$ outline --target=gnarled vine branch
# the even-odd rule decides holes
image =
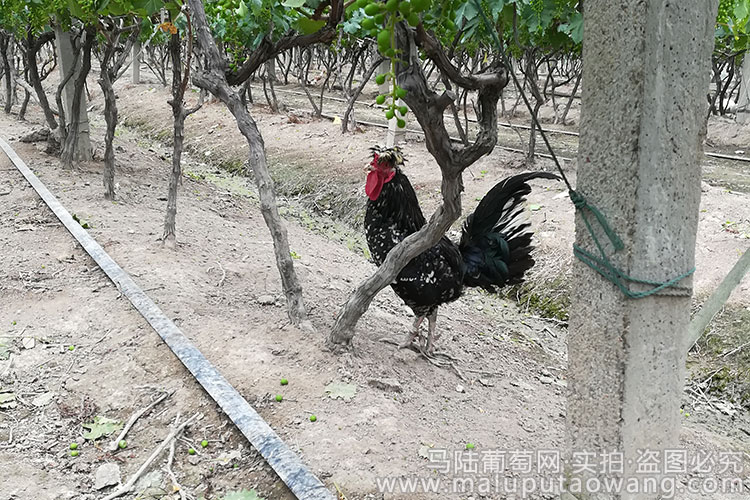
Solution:
[[[401,23],[397,28],[398,45],[408,57],[396,66],[399,85],[408,92],[403,99],[413,112],[425,134],[427,148],[439,165],[442,175],[442,202],[423,228],[405,239],[391,250],[383,263],[373,275],[358,286],[340,312],[328,339],[329,345],[349,344],[354,335],[356,324],[377,293],[393,282],[405,265],[414,258],[437,243],[461,213],[462,172],[481,157],[491,152],[497,141],[497,104],[503,88],[509,81],[505,71],[499,63],[492,64],[488,70],[481,74],[468,76],[461,74],[451,62],[434,36],[426,32],[421,24],[414,30]],[[444,111],[456,98],[449,92],[438,93],[429,88],[417,51],[419,47],[426,54],[451,82],[459,87],[478,91],[479,109],[477,138],[469,146],[452,144],[444,122]]]

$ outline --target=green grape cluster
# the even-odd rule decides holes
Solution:
[[[381,31],[376,28],[385,26],[386,16],[394,21],[405,20],[412,26],[417,26],[420,21],[419,13],[423,12],[430,7],[431,0],[388,0],[384,3],[377,0],[357,0],[357,7],[364,9],[365,13],[368,17],[363,20],[361,24],[364,29],[368,31],[371,36],[377,37]]]
[[[229,66],[232,71],[236,71],[238,68],[238,62],[243,62],[246,56],[245,52],[242,47],[234,44],[227,48],[227,53],[230,57],[229,58]]]
[[[727,24],[729,20],[733,17],[736,0],[720,0],[719,6],[718,8],[717,23],[722,24]]]
[[[403,105],[397,105],[395,100],[405,97],[407,91],[395,83],[395,79],[392,72],[385,74],[381,74],[376,77],[376,82],[379,86],[385,83],[386,78],[394,80],[391,93],[387,95],[383,94],[377,96],[376,101],[377,105],[384,105],[388,97],[391,97],[390,102],[385,109],[385,115],[386,119],[390,120],[397,116],[397,126],[400,128],[404,128],[406,123],[403,117],[407,114],[408,110],[407,106]]]
[[[535,16],[538,24],[537,31],[540,35],[543,30],[542,25],[542,13],[544,10],[544,0],[531,0],[530,5],[531,9]]]
[[[555,17],[558,18],[562,18],[565,10],[566,4],[567,3],[563,0],[556,0],[554,1],[555,7]]]
[[[233,0],[219,0],[214,3],[214,4],[217,11],[228,10],[232,9],[235,7],[234,2],[231,1]]]
[[[397,100],[406,96],[406,90],[397,85],[395,75],[395,64],[400,52],[395,46],[395,27],[397,22],[406,21],[410,26],[415,27],[421,22],[420,14],[430,8],[432,0],[387,0],[383,2],[376,0],[357,0],[356,6],[364,10],[366,16],[361,23],[362,28],[367,31],[369,35],[376,39],[380,53],[391,60],[391,71],[377,76],[375,81],[380,85],[384,84],[387,78],[391,83],[391,93],[379,95],[376,99],[377,104],[384,105],[390,96],[390,101],[385,110],[385,117],[390,120],[397,116],[397,127],[402,128],[406,126],[403,118],[409,110],[405,105],[397,106]]]

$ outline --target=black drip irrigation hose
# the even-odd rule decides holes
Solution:
[[[172,322],[131,278],[73,218],[70,214],[6,142],[0,138],[0,147],[70,233],[108,276],[121,292],[143,316],[178,358],[254,447],[263,457],[299,500],[335,500],[334,496],[316,476],[312,474],[296,455],[239,393],[189,340],[179,328]]]
[[[390,125],[381,123],[360,120],[356,120],[356,123],[362,125],[388,129]],[[526,151],[520,149],[498,145],[496,148],[506,151],[522,154],[526,154]],[[426,135],[420,128],[420,130],[408,128],[399,129],[400,132],[417,134],[422,135]],[[321,117],[332,121],[336,119],[338,116],[321,113]],[[535,152],[534,155],[540,157],[551,159],[553,157],[548,154]],[[449,136],[450,141],[458,143],[464,143],[460,138]],[[573,162],[573,158],[562,157],[558,156],[558,158],[564,161]],[[307,112],[303,110],[290,109],[291,112]]]
[[[705,156],[726,160],[742,162],[750,162],[750,157],[746,157],[708,151],[703,151]],[[551,129],[543,128],[538,130],[542,133],[579,137],[581,135],[577,132],[556,129]],[[498,121],[498,126],[504,128],[530,130],[531,126],[520,124],[514,124],[506,122]],[[388,124],[359,120],[355,120],[359,124],[384,128],[388,128]],[[385,106],[378,105],[357,100],[355,104],[371,108],[380,109],[385,109]],[[526,154],[525,150],[503,146],[495,146],[501,149],[522,154]],[[276,92],[284,92],[304,96],[304,93],[286,89],[275,88]],[[325,99],[341,102],[348,102],[347,100],[330,96],[324,96]],[[536,156],[552,159],[551,155],[544,153],[535,153]],[[406,131],[424,135],[421,130],[407,129]],[[334,116],[322,114],[321,116],[332,120]],[[450,139],[455,142],[464,142],[457,138],[451,137]],[[292,111],[308,113],[310,110],[289,110]],[[469,123],[476,123],[476,119],[469,118]],[[572,161],[571,158],[559,157],[565,161]]]

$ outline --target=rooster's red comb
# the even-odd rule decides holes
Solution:
[[[379,163],[382,162],[386,162],[395,166],[399,166],[403,165],[405,160],[401,150],[398,146],[390,148],[380,146],[377,146],[370,148],[373,154],[374,161]]]

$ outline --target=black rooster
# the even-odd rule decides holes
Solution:
[[[557,175],[544,172],[532,172],[512,176],[502,181],[491,189],[464,223],[460,243],[456,245],[445,236],[435,245],[409,262],[400,273],[392,286],[397,295],[412,309],[416,317],[411,333],[402,347],[410,345],[419,334],[419,327],[426,316],[429,322],[426,346],[428,352],[432,351],[434,342],[438,337],[435,333],[438,305],[458,299],[465,286],[477,286],[493,292],[496,287],[523,282],[524,273],[533,266],[531,232],[526,230],[531,224],[518,222],[517,216],[523,212],[525,197],[531,190],[527,182],[533,178],[560,179]],[[381,265],[390,250],[406,237],[422,228],[426,223],[413,188],[401,169],[404,160],[399,148],[384,149],[373,148],[373,159],[370,165],[366,185],[368,199],[365,220],[366,239],[375,264]]]

